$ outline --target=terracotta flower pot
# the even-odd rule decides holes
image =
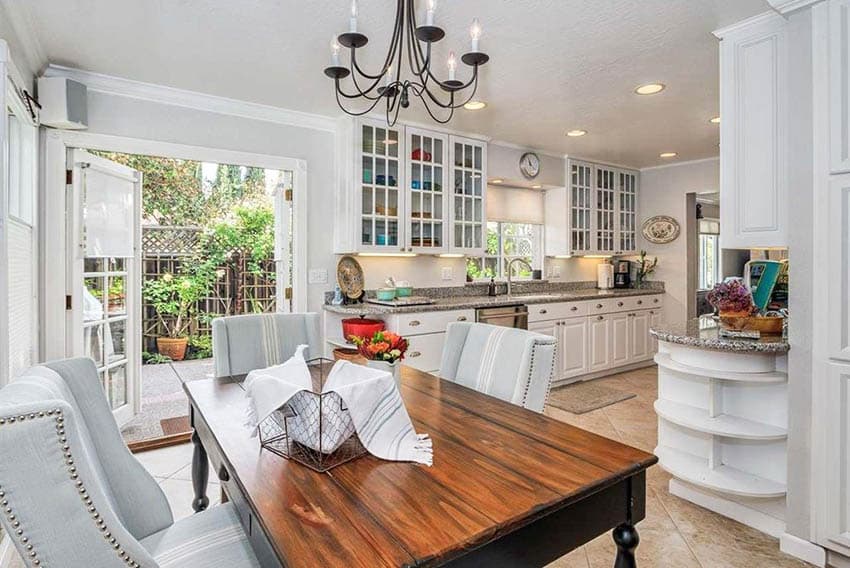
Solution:
[[[159,337],[157,339],[157,348],[159,353],[170,358],[175,361],[182,361],[184,358],[186,353],[188,342],[188,337],[177,338]]]

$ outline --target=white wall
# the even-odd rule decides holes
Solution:
[[[665,282],[667,296],[665,300],[665,319],[671,322],[684,321],[687,317],[688,290],[687,285],[687,241],[685,233],[686,205],[686,194],[691,192],[700,193],[715,192],[719,190],[719,158],[703,160],[641,170],[641,180],[639,196],[639,212],[638,229],[647,218],[658,215],[667,215],[676,219],[682,225],[682,232],[676,240],[669,244],[657,245],[647,242],[641,235],[638,242],[639,248],[647,251],[649,257],[658,257],[658,266],[651,279]]]

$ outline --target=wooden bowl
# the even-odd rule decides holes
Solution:
[[[750,317],[745,328],[743,329],[758,331],[765,334],[781,334],[783,331],[783,324],[785,317],[767,316],[765,317]]]

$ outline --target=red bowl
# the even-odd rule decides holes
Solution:
[[[380,320],[375,320],[363,318],[350,318],[342,320],[343,336],[347,342],[351,342],[351,336],[362,337],[367,337],[371,338],[376,332],[385,330],[385,322]]]

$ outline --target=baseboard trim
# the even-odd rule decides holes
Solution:
[[[592,373],[566,379],[562,379],[554,380],[552,384],[553,388],[564,386],[575,383],[606,377],[643,368],[651,367],[657,365],[653,359],[647,359],[649,360],[634,363],[620,367],[612,368]]]
[[[737,521],[776,538],[780,538],[785,532],[786,527],[784,521],[747,506],[700,489],[674,478],[670,480],[668,488],[670,493],[700,506]]]
[[[786,532],[779,537],[780,543],[780,550],[785,553],[807,562],[821,568],[826,567],[826,551],[818,545],[793,535]]]

